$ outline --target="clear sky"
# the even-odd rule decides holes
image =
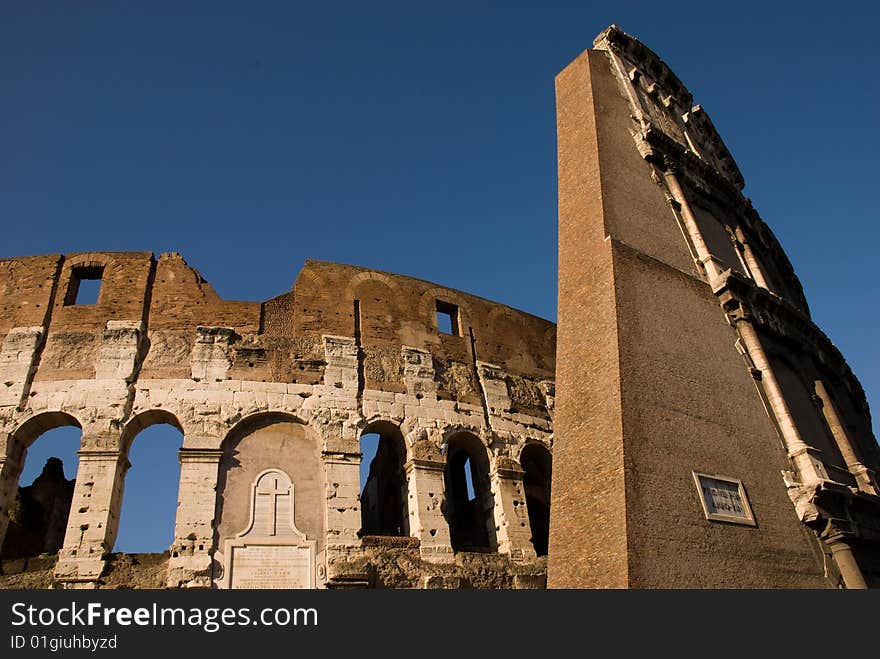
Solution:
[[[179,251],[227,299],[264,300],[289,289],[306,257],[339,261],[420,277],[556,320],[556,176],[554,76],[612,22],[639,38],[666,60],[708,112],[746,177],[746,193],[776,234],[803,283],[814,319],[846,356],[876,410],[880,403],[874,274],[878,241],[876,163],[880,102],[877,4],[839,2],[671,3],[606,1],[565,3],[273,2],[5,2],[0,10],[0,205],[3,221],[0,257],[97,250]],[[146,492],[169,491],[172,519],[177,474],[155,477],[133,460],[119,548],[157,549],[126,529],[126,515],[145,521],[158,506],[136,488],[138,472]],[[170,470],[177,469],[173,436],[156,431]],[[131,514],[129,498],[148,502]]]

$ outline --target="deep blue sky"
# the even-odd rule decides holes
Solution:
[[[876,408],[880,402],[874,273],[878,238],[875,168],[880,102],[877,7],[870,3],[669,3],[604,1],[563,3],[223,3],[105,2],[5,3],[0,11],[0,200],[4,220],[0,257],[92,250],[178,251],[228,299],[263,300],[289,289],[306,257],[340,261],[421,277],[556,319],[556,175],[553,77],[612,22],[639,38],[666,60],[709,113],[747,180],[746,193],[775,232],[802,281],[816,321],[845,354]]]

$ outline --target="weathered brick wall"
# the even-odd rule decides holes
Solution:
[[[469,433],[492,467],[482,498],[495,529],[492,558],[476,555],[466,561],[470,566],[484,561],[494,576],[484,583],[514,583],[514,575],[529,574],[528,584],[540,583],[546,568],[532,548],[518,456],[526,442],[552,447],[555,329],[552,323],[465,293],[407,277],[326,262],[308,261],[290,292],[263,303],[226,301],[177,254],[93,253],[3,260],[0,305],[5,308],[0,366],[5,376],[0,404],[0,535],[6,529],[6,515],[29,444],[57,425],[77,425],[83,429],[80,465],[64,542],[53,577],[69,587],[101,585],[118,526],[128,452],[139,431],[155,423],[169,423],[184,432],[176,529],[166,571],[169,586],[226,586],[224,544],[236,538],[248,513],[251,479],[265,468],[280,468],[298,484],[301,528],[317,549],[316,586],[383,585],[376,544],[368,552],[360,535],[359,484],[360,434],[373,428],[391,428],[405,439],[406,528],[411,542],[405,561],[422,565],[425,576],[438,574],[433,566],[464,560],[452,550],[445,512],[445,446],[456,434]],[[97,304],[76,304],[76,280],[101,276]],[[454,332],[440,332],[437,308],[453,315]],[[419,574],[387,583],[426,586]]]

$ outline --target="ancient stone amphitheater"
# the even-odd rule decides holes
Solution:
[[[158,573],[169,586],[273,587],[432,586],[535,587],[545,583],[547,550],[555,343],[555,324],[513,309],[420,280],[338,264],[308,261],[290,292],[262,303],[224,301],[179,255],[143,252],[49,255],[0,261],[0,337],[0,402],[2,485],[0,492],[0,533],[6,532],[26,449],[48,429],[67,424],[83,428],[79,465],[65,533],[45,537],[43,551],[60,550],[51,578],[66,585],[101,585],[109,580],[130,449],[139,432],[153,424],[171,424],[184,434],[174,542]],[[361,436],[368,433],[382,436],[365,490],[360,489]],[[100,279],[97,304],[76,304],[80,283]]]
[[[743,193],[744,178],[709,117],[667,65],[643,44],[612,26],[556,77],[559,190],[558,340],[555,324],[502,305],[412,278],[332,263],[308,261],[290,292],[262,303],[225,301],[177,254],[101,253],[40,256],[0,261],[0,539],[6,538],[0,585],[87,587],[130,586],[228,588],[456,587],[769,588],[880,587],[880,455],[864,391],[843,356],[813,320],[801,285],[779,242]],[[174,539],[166,556],[134,557],[114,554],[129,453],[140,432],[154,424],[171,424],[183,434]],[[83,429],[75,485],[65,481],[54,461],[30,487],[18,483],[28,447],[48,430],[66,424]],[[362,443],[379,437],[361,488]],[[83,282],[101,283],[95,302],[81,304]]]

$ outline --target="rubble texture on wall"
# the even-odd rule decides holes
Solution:
[[[83,429],[77,477],[66,532],[52,576],[61,585],[91,587],[105,584],[119,520],[128,453],[140,430],[157,423],[171,424],[184,435],[175,534],[163,571],[168,587],[228,586],[226,547],[241,537],[252,511],[254,479],[265,470],[279,470],[292,481],[295,529],[313,549],[315,587],[373,586],[448,587],[457,585],[534,587],[545,579],[546,560],[535,556],[518,455],[529,444],[551,452],[555,362],[555,325],[543,319],[470,295],[411,278],[345,265],[308,260],[291,291],[263,303],[225,301],[179,255],[114,252],[27,257],[0,261],[0,538],[4,534],[27,449],[44,431],[66,424]],[[399,436],[404,511],[398,537],[375,537],[361,533],[360,488],[361,435],[370,432]],[[448,519],[454,506],[447,500],[447,448],[466,441],[474,461],[487,465],[485,484],[475,503],[490,541],[476,553],[452,546]],[[77,304],[77,283],[85,278],[101,279],[97,304]],[[452,332],[441,332],[439,313],[450,315]]]
[[[880,504],[876,475],[880,459],[863,390],[838,351],[811,320],[802,288],[777,240],[742,193],[743,178],[709,118],[666,64],[637,40],[612,26],[557,77],[559,224],[558,408],[556,415],[549,577],[550,587],[880,587]],[[712,519],[703,510],[695,473],[721,476],[741,485],[755,518],[741,523]]]

